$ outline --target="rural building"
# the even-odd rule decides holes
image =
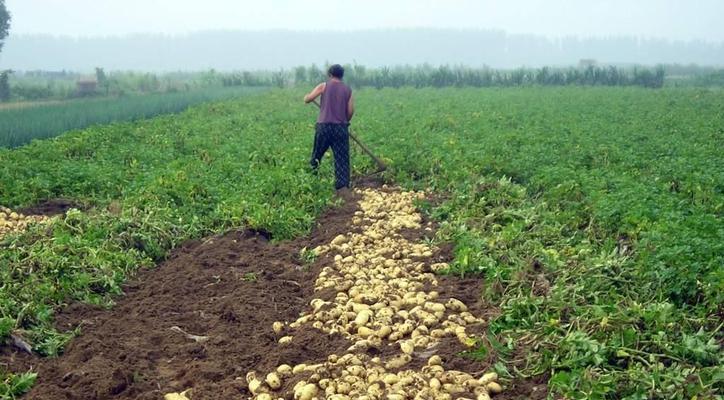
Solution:
[[[80,78],[77,82],[77,91],[78,95],[83,96],[91,95],[96,93],[98,83],[95,78]]]

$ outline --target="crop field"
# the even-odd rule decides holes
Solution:
[[[187,92],[162,93],[143,95],[131,95],[123,97],[41,102],[35,105],[31,103],[11,103],[0,107],[0,147],[16,147],[27,143],[34,139],[43,139],[50,138],[72,129],[80,129],[96,124],[104,124],[121,121],[130,121],[163,114],[180,112],[192,105],[210,101],[227,99],[250,93],[259,92],[258,88],[208,88]]]
[[[356,91],[358,113],[351,129],[391,166],[380,180],[361,178],[375,168],[362,152],[352,153],[353,174],[360,188],[342,200],[334,196],[329,154],[318,177],[308,171],[316,109],[302,105],[300,89],[272,89],[219,102],[196,105],[178,114],[90,127],[0,152],[0,221],[0,322],[0,394],[0,399],[30,398],[181,399],[254,398],[357,398],[354,393],[389,399],[435,398],[702,399],[720,398],[724,384],[723,316],[724,292],[724,91],[695,88],[583,87],[364,89]],[[17,145],[28,141],[15,135],[0,138],[0,145]],[[34,112],[30,109],[0,111],[0,128],[6,124],[3,113]]]

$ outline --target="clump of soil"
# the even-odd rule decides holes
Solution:
[[[42,201],[34,205],[18,210],[18,212],[26,215],[47,216],[52,216],[61,215],[73,208],[81,209],[82,207],[80,204],[71,200],[59,198],[57,199],[51,199]]]
[[[494,398],[497,400],[543,400],[548,398],[548,388],[547,383],[549,378],[548,374],[541,375],[521,380],[515,380],[499,395]]]

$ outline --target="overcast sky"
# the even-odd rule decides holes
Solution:
[[[709,41],[724,41],[724,0],[252,0],[27,0],[6,0],[6,4],[13,16],[11,34],[46,33],[79,36],[114,35],[143,32],[178,34],[192,31],[224,29],[245,30],[281,29],[300,30],[352,30],[374,28],[415,27],[466,28],[496,29],[514,33],[530,33],[554,37],[570,35],[595,36],[630,35],[684,40],[701,39]]]

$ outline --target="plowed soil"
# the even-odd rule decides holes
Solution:
[[[161,399],[165,393],[194,389],[192,399],[243,399],[249,396],[244,378],[246,371],[271,369],[282,363],[321,362],[330,354],[340,354],[351,344],[340,336],[325,336],[308,326],[293,333],[294,341],[289,346],[280,346],[271,328],[272,322],[295,320],[313,297],[314,281],[320,270],[334,261],[325,255],[310,264],[300,259],[300,250],[328,243],[337,235],[350,231],[350,222],[357,208],[357,194],[349,194],[343,205],[331,209],[322,216],[310,236],[283,243],[273,243],[259,233],[237,231],[185,244],[166,261],[152,270],[141,271],[110,310],[79,304],[70,305],[56,317],[58,329],[65,330],[81,327],[81,334],[70,342],[62,356],[52,359],[36,357],[0,345],[0,365],[19,372],[33,370],[38,373],[38,382],[25,399]],[[464,300],[477,315],[487,316],[480,298],[483,281],[476,279],[441,278],[441,296],[454,296]],[[458,355],[464,348],[456,340],[441,342],[435,352],[458,370],[473,373],[487,370],[493,357],[492,352],[487,360],[474,360]],[[518,382],[514,391],[497,398],[527,398],[532,389],[546,391],[538,382]],[[436,260],[451,260],[450,247],[435,253]],[[422,230],[405,233],[409,237],[419,239],[432,233]]]

